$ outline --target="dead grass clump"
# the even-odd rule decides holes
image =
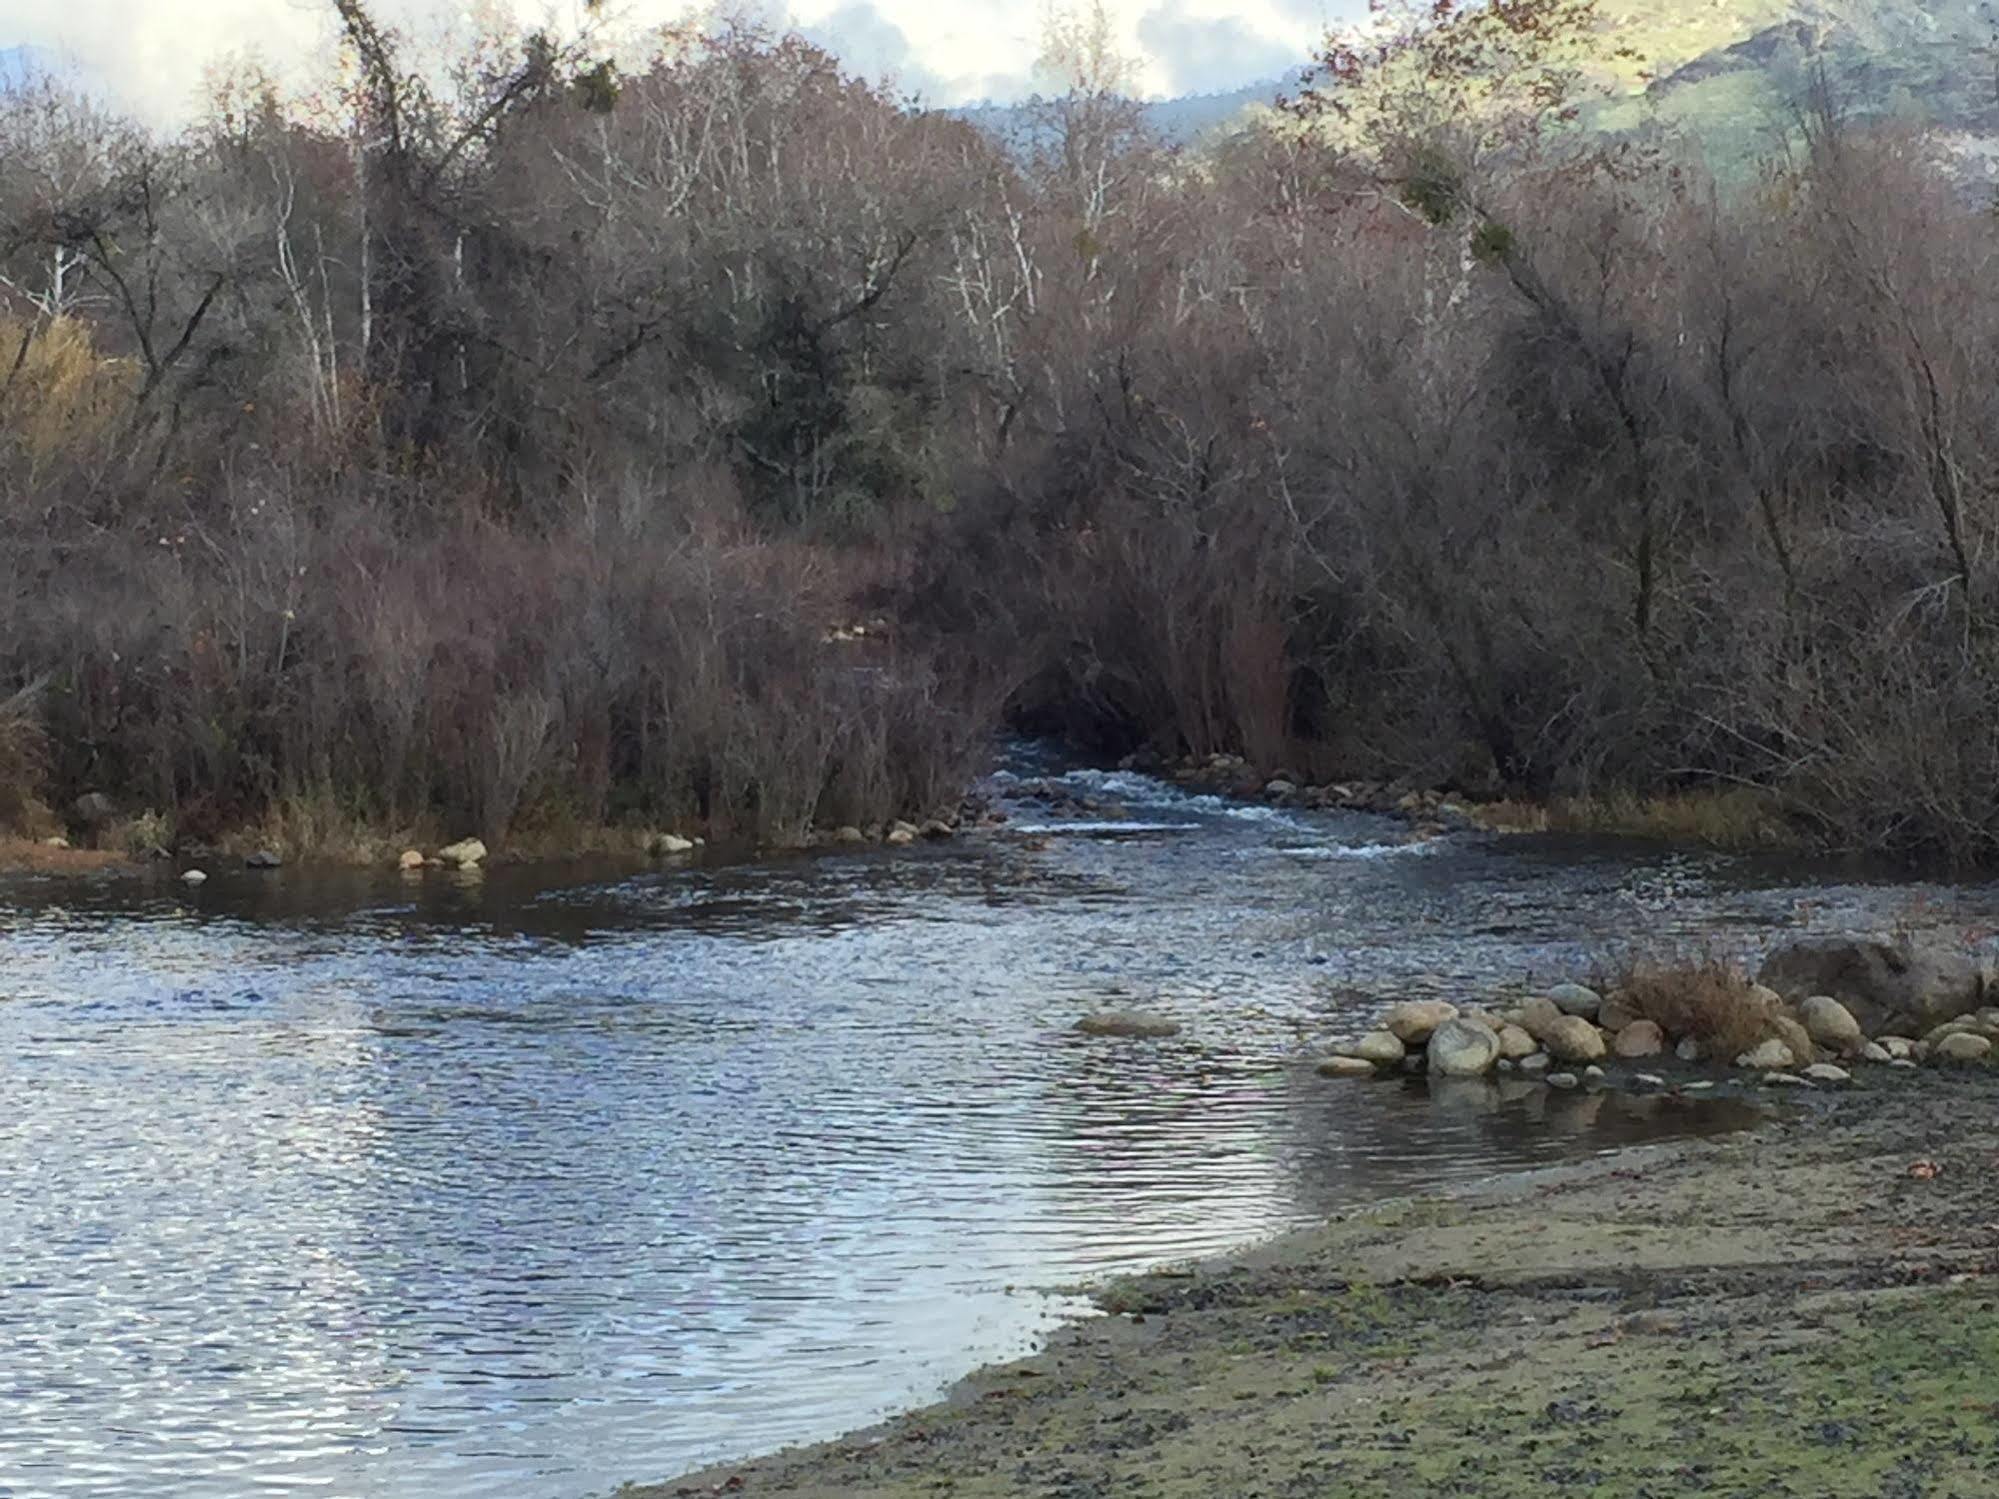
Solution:
[[[1545,826],[1568,832],[1609,834],[1734,851],[1791,847],[1800,840],[1768,793],[1751,787],[1726,787],[1640,796],[1625,791],[1600,797],[1561,799],[1550,805]]]
[[[0,700],[0,828],[30,834],[47,817],[39,797],[47,771],[48,741],[39,711],[39,685],[24,688]]]
[[[1710,957],[1688,960],[1634,962],[1615,987],[1621,1000],[1640,1017],[1658,1024],[1668,1037],[1695,1039],[1708,1057],[1729,1060],[1751,1050],[1772,1035],[1776,1014],[1767,996],[1740,967],[1724,960]]]

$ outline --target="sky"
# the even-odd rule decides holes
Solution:
[[[29,45],[94,80],[125,106],[165,124],[190,112],[207,64],[224,55],[249,53],[282,77],[302,75],[333,34],[327,0],[0,0],[0,46]],[[938,106],[1017,98],[1029,90],[1046,0],[754,0],[757,9],[790,23],[870,77],[892,77],[905,89]],[[1226,90],[1276,77],[1301,63],[1332,22],[1364,8],[1363,0],[1107,0],[1129,54],[1141,62],[1142,92],[1161,97]],[[447,28],[474,6],[511,7],[527,21],[574,19],[579,0],[376,0],[379,14],[417,35]],[[610,0],[620,25],[634,30],[684,17],[697,8],[683,0]]]

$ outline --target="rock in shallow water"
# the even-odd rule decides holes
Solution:
[[[1376,1075],[1376,1067],[1372,1064],[1358,1057],[1336,1056],[1321,1061],[1316,1069],[1320,1075],[1335,1078],[1351,1078]]]
[[[1383,1022],[1383,1027],[1407,1045],[1424,1044],[1440,1026],[1458,1016],[1458,1007],[1442,1001],[1411,1001],[1397,1004],[1388,1011]]]
[[[487,858],[488,849],[481,839],[467,838],[439,849],[438,858],[442,863],[459,868],[467,868],[479,865]]]
[[[1431,1034],[1428,1044],[1428,1065],[1431,1072],[1440,1076],[1460,1078],[1481,1077],[1491,1070],[1501,1053],[1500,1040],[1496,1033],[1485,1025],[1465,1018],[1454,1018],[1444,1022]]]
[[[1130,1039],[1166,1038],[1180,1033],[1180,1025],[1168,1017],[1145,1012],[1126,1010],[1110,1010],[1087,1015],[1076,1021],[1075,1030],[1085,1035],[1096,1037]]]
[[[1664,1033],[1656,1023],[1648,1020],[1635,1020],[1616,1032],[1612,1044],[1613,1052],[1622,1059],[1633,1060],[1656,1056],[1664,1050],[1665,1042]]]
[[[1735,1066],[1751,1070],[1782,1070],[1795,1065],[1797,1059],[1790,1047],[1780,1040],[1770,1039],[1760,1044],[1752,1050],[1737,1057]]]
[[[1361,1038],[1351,1049],[1352,1056],[1378,1066],[1393,1066],[1402,1062],[1406,1054],[1406,1049],[1401,1041],[1392,1033],[1384,1030],[1369,1033]]]
[[[1802,1076],[1815,1083],[1839,1085],[1851,1082],[1851,1074],[1844,1069],[1830,1063],[1819,1063],[1804,1069]]]
[[[1602,1006],[1602,998],[1597,992],[1579,984],[1570,983],[1558,985],[1548,991],[1546,997],[1556,1005],[1564,1014],[1594,1021]]]
[[[1607,1054],[1603,1034],[1589,1021],[1577,1015],[1565,1015],[1546,1027],[1539,1039],[1546,1050],[1558,1060],[1574,1063],[1590,1063],[1598,1061]]]

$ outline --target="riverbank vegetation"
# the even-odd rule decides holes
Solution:
[[[520,826],[666,826],[775,839],[949,806],[1005,720],[1118,752],[1241,753],[1254,765],[1586,807],[1735,789],[1764,825],[1831,844],[1979,862],[1999,855],[1999,336],[1992,217],[1937,144],[1912,128],[1847,120],[1832,88],[1808,89],[1753,176],[1715,181],[1693,143],[1651,130],[1606,137],[1573,123],[1599,21],[1587,0],[1421,13],[1360,47],[1335,39],[1294,107],[1190,153],[1148,137],[1101,27],[1056,27],[1050,90],[1023,139],[1001,140],[851,77],[816,47],[745,24],[672,31],[620,67],[597,35],[481,35],[447,58],[413,49],[355,0],[335,0],[347,67],[319,93],[291,97],[244,67],[223,72],[199,121],[169,139],[48,83],[0,99],[0,693],[0,813],[26,828],[95,791],[201,841],[247,826],[471,828],[497,844]]]

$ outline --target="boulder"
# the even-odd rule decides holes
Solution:
[[[1786,1069],[1795,1065],[1798,1059],[1787,1044],[1780,1040],[1772,1038],[1763,1042],[1748,1052],[1737,1057],[1735,1065],[1744,1069],[1768,1071]]]
[[[834,832],[834,841],[839,844],[854,845],[861,844],[867,841],[861,829],[852,825],[843,825]]]
[[[197,886],[207,882],[208,876],[204,871],[197,868],[192,868],[185,871],[180,877],[182,882],[191,886]]]
[[[1548,1074],[1545,1080],[1549,1087],[1561,1090],[1573,1090],[1580,1087],[1580,1080],[1575,1074],[1566,1072]]]
[[[1362,1037],[1350,1050],[1351,1055],[1377,1066],[1393,1066],[1402,1062],[1407,1054],[1403,1042],[1390,1032],[1384,1030],[1372,1032]]]
[[[1876,1042],[1868,1042],[1863,1045],[1860,1054],[1861,1059],[1874,1064],[1886,1064],[1893,1061],[1895,1057],[1885,1048]]]
[[[1620,1029],[1613,1038],[1612,1049],[1616,1056],[1629,1061],[1658,1056],[1665,1048],[1665,1039],[1662,1029],[1650,1020],[1636,1020]]]
[[[1557,1060],[1572,1063],[1593,1063],[1607,1055],[1603,1034],[1589,1021],[1577,1015],[1565,1015],[1549,1026],[1539,1038],[1546,1050]]]
[[[425,863],[425,856],[418,849],[407,849],[399,856],[398,863],[399,869],[406,872],[421,870]]]
[[[1877,1044],[1887,1052],[1891,1060],[1910,1060],[1917,1044],[1914,1039],[1897,1035],[1879,1037]]]
[[[1604,999],[1595,1019],[1600,1028],[1614,1035],[1644,1018],[1620,995],[1614,994]]]
[[[1458,1016],[1458,1007],[1441,1001],[1410,1001],[1397,1004],[1389,1010],[1384,1018],[1384,1027],[1407,1045],[1419,1045],[1426,1042],[1438,1027]]]
[[[1796,941],[1770,954],[1759,975],[1761,982],[1794,1002],[1818,995],[1837,999],[1866,1034],[1926,1032],[1941,1023],[1977,1010],[1985,998],[1985,974],[1971,955],[1936,942],[1898,941],[1847,937]]]
[[[1851,1074],[1841,1067],[1827,1063],[1819,1063],[1805,1068],[1802,1075],[1811,1082],[1822,1084],[1845,1084],[1851,1082]]]
[[[1513,1022],[1537,1040],[1542,1038],[1547,1029],[1564,1018],[1563,1011],[1550,999],[1537,997],[1526,1001],[1512,1014]]]
[[[1181,1028],[1177,1022],[1167,1017],[1151,1013],[1128,1010],[1107,1010],[1086,1015],[1076,1022],[1074,1029],[1087,1036],[1130,1039],[1162,1038],[1177,1035]]]
[[[283,862],[281,856],[274,851],[266,849],[254,852],[245,858],[244,863],[246,868],[257,870],[274,870],[280,868]]]
[[[902,820],[897,820],[890,825],[889,831],[891,842],[895,833],[906,833],[912,839],[921,834],[918,825]]]
[[[926,839],[936,841],[947,840],[954,836],[955,830],[950,824],[941,819],[930,819],[924,823],[920,830],[920,836]]]
[[[1801,1065],[1813,1062],[1815,1055],[1815,1045],[1804,1025],[1788,1014],[1779,1013],[1771,1016],[1768,1025],[1775,1038],[1782,1042],[1790,1052],[1796,1064]]]
[[[1376,1070],[1373,1064],[1356,1057],[1336,1056],[1323,1060],[1318,1064],[1317,1071],[1322,1076],[1338,1078],[1373,1076]]]
[[[1857,1019],[1838,1000],[1828,996],[1820,995],[1806,998],[1798,1004],[1799,1018],[1814,1043],[1838,1054],[1849,1056],[1858,1052],[1867,1042]]]
[[[476,867],[488,857],[487,846],[478,838],[467,838],[441,848],[438,853],[439,861],[450,866],[460,868]]]
[[[1937,1060],[1946,1062],[1967,1063],[1982,1062],[1989,1058],[1993,1049],[1993,1043],[1984,1037],[1966,1032],[1960,1032],[1945,1037],[1935,1045],[1933,1053]]]
[[[653,840],[651,847],[653,853],[657,856],[670,856],[691,852],[695,846],[694,840],[670,832],[661,834]]]
[[[1428,1066],[1432,1074],[1455,1078],[1481,1077],[1491,1070],[1501,1054],[1499,1036],[1484,1024],[1461,1017],[1445,1020],[1431,1035],[1428,1044]]]
[[[92,791],[79,796],[71,805],[71,813],[74,821],[89,830],[102,829],[117,818],[117,808],[115,802],[104,793]]]
[[[1602,998],[1597,992],[1581,985],[1568,983],[1556,986],[1548,991],[1546,997],[1565,1014],[1594,1021],[1602,1006]]]
[[[887,845],[899,847],[913,845],[918,835],[915,830],[902,826],[898,826],[891,829],[887,834],[884,840]]]
[[[1502,1060],[1516,1061],[1534,1054],[1538,1049],[1538,1044],[1528,1032],[1517,1025],[1503,1024],[1497,1032]]]
[[[1764,1074],[1761,1080],[1764,1086],[1805,1087],[1810,1085],[1804,1077],[1783,1071],[1771,1071]]]

